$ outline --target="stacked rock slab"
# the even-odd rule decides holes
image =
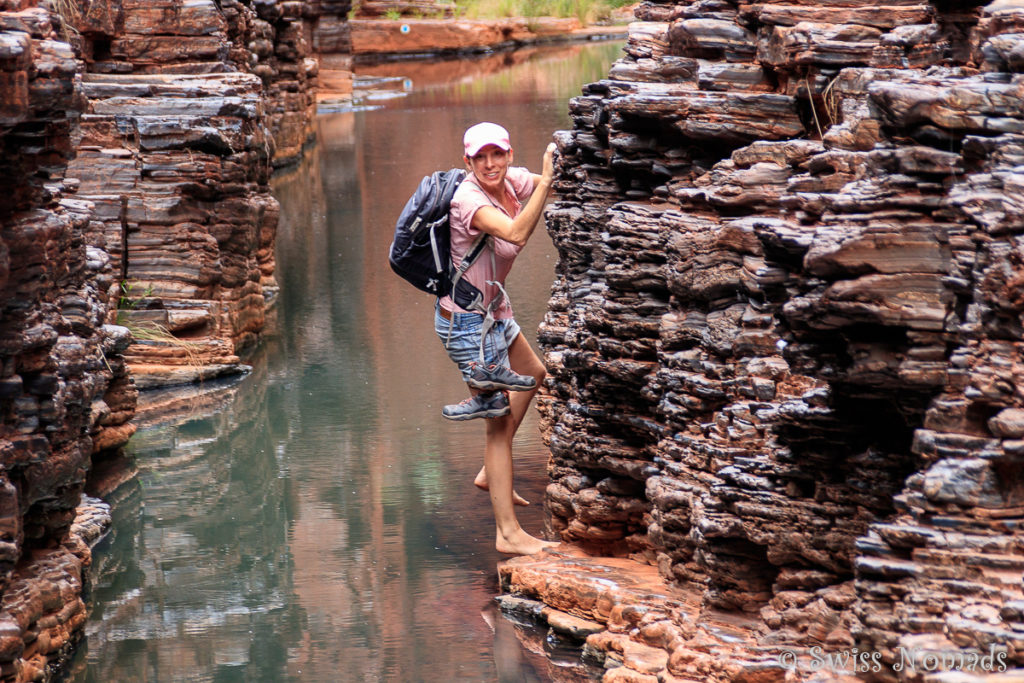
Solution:
[[[252,344],[263,326],[266,305],[273,283],[273,242],[279,206],[266,185],[270,173],[269,150],[258,76],[236,72],[219,74],[85,74],[82,85],[90,107],[82,119],[78,155],[68,170],[81,181],[78,195],[94,202],[92,234],[118,266],[120,287],[118,306],[110,315],[133,330],[135,341],[125,354],[138,387],[190,382],[241,369],[236,351]]]
[[[311,50],[310,21],[317,19],[305,2],[281,1],[277,2],[237,2],[234,7],[229,3],[220,3],[229,24],[228,36],[238,53],[233,59],[241,65],[248,64],[250,70],[263,80],[263,96],[267,122],[274,142],[273,163],[275,167],[299,162],[304,145],[312,141],[315,135],[313,120],[315,116],[318,62]],[[255,18],[247,11],[250,5],[255,12]]]
[[[352,0],[307,0],[304,4],[304,15],[308,21],[312,49],[320,58],[324,55],[345,55],[351,52],[351,38],[348,23],[348,16],[352,8]]]
[[[101,504],[84,505],[80,523],[73,526],[91,457],[103,457],[125,443],[135,428],[127,423],[134,411],[135,395],[121,354],[131,339],[126,329],[104,324],[110,295],[116,285],[109,257],[87,241],[92,205],[73,195],[76,183],[65,178],[65,168],[73,152],[72,132],[84,105],[72,47],[64,40],[60,21],[33,0],[0,1],[0,194],[0,509],[0,678],[6,681],[37,680],[67,653],[87,615],[81,597],[83,568],[90,562],[89,544],[109,521]]]
[[[267,186],[275,148],[289,158],[299,155],[309,129],[312,101],[308,88],[315,69],[305,57],[300,3],[259,3],[259,14],[248,3],[170,0],[156,3],[127,1],[119,3],[89,3],[74,18],[87,71],[81,79],[88,106],[81,122],[77,156],[68,172],[80,180],[79,196],[94,202],[91,237],[115,262],[120,291],[110,317],[132,328],[135,340],[126,355],[138,387],[190,382],[243,369],[237,353],[254,343],[264,323],[264,311],[275,290],[273,243],[279,209]],[[275,146],[270,124],[281,142]]]
[[[1021,238],[1024,225],[1024,3],[939,4],[902,0],[878,5],[854,0],[826,3],[643,2],[621,61],[569,105],[574,129],[559,133],[558,199],[546,216],[561,259],[541,337],[550,378],[540,406],[551,455],[548,497],[551,526],[565,541],[657,565],[662,576],[700,595],[705,610],[755,616],[757,646],[874,651],[890,666],[915,653],[1000,651],[1008,665],[1024,665],[1024,551],[1021,464],[1023,449]],[[764,669],[763,658],[747,672],[708,660],[693,669],[695,642],[683,638],[659,643],[673,653],[661,674],[693,680],[729,680]]]
[[[273,158],[276,166],[298,161],[304,144],[312,139],[317,65],[311,54],[303,15],[308,3],[294,1],[210,0],[81,0],[68,4],[70,17],[80,35],[78,40],[88,73],[121,74],[204,74],[241,71],[257,74],[263,82],[267,124],[273,139]]]
[[[348,16],[352,7],[352,0],[308,0],[303,3],[306,31],[309,43],[318,61],[318,80],[321,90],[331,93],[325,97],[340,97],[350,100],[353,87],[353,79],[351,45],[351,35]]]

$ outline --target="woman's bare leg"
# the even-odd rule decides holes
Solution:
[[[489,484],[487,480],[485,466],[482,466],[474,481],[474,485],[478,488],[484,491],[489,491]],[[513,491],[513,504],[519,506],[529,506],[530,502],[515,491]]]
[[[530,403],[541,385],[546,374],[543,364],[530,347],[524,336],[520,333],[513,341],[509,348],[509,359],[511,369],[520,374],[533,376],[536,381],[535,388],[525,392],[510,392],[510,416],[514,423],[513,438],[523,420]],[[474,485],[485,491],[489,490],[486,468],[484,465],[474,480]],[[526,506],[530,503],[513,490],[513,501],[515,505]]]
[[[510,392],[510,412],[507,416],[487,420],[484,468],[481,472],[488,486],[496,523],[496,549],[501,552],[513,554],[531,554],[557,544],[534,537],[524,531],[519,524],[514,507],[512,442],[537,388],[525,392]],[[509,349],[510,368],[521,374],[532,374],[537,380],[537,387],[544,378],[544,368],[521,333],[513,342]]]
[[[511,554],[533,554],[549,546],[558,545],[531,536],[521,528],[515,513],[512,495],[513,491],[512,438],[514,434],[514,426],[512,415],[487,420],[485,455],[484,458],[490,486],[490,496],[496,524],[496,549],[501,552]]]

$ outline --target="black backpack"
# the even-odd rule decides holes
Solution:
[[[457,280],[459,293],[456,302],[478,298],[479,291],[460,277],[453,267],[451,258],[449,213],[452,197],[466,175],[466,170],[454,168],[447,171],[437,171],[423,178],[413,195],[407,202],[396,223],[393,241],[389,253],[389,263],[394,272],[422,291],[439,296],[451,295],[453,280]],[[465,257],[460,269],[463,273],[481,253],[487,240],[479,240]]]

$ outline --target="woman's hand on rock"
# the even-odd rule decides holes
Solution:
[[[543,157],[542,177],[549,182],[553,179],[554,167],[553,157],[556,150],[556,146],[553,142],[548,144]]]

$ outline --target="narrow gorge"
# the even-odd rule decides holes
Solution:
[[[934,680],[927,655],[990,655],[978,676],[1024,666],[1024,318],[1024,2],[813,2],[643,1],[636,8],[623,58],[567,105],[573,128],[556,133],[558,173],[546,225],[558,251],[557,275],[538,339],[549,375],[538,405],[549,461],[546,514],[549,532],[567,543],[553,553],[500,564],[503,610],[538,618],[614,682]],[[0,680],[48,680],[59,675],[87,620],[82,588],[94,543],[109,523],[109,506],[84,494],[89,477],[117,458],[133,433],[139,391],[247,372],[246,354],[259,344],[278,291],[274,243],[281,208],[268,186],[273,172],[299,161],[315,134],[317,99],[351,94],[353,59],[373,60],[397,36],[384,3],[369,3],[355,20],[350,0],[0,0],[0,534]],[[443,52],[553,40],[578,24],[506,22],[492,34],[473,24]],[[831,668],[821,664],[824,653],[870,656]],[[577,680],[578,670],[550,668],[551,679]]]

